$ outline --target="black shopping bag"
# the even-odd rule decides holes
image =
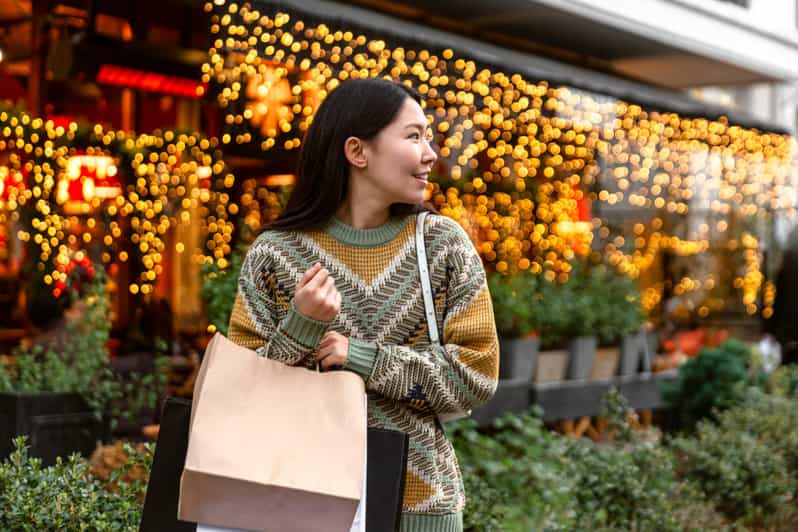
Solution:
[[[399,531],[401,511],[405,482],[409,435],[398,431],[374,428],[368,428],[367,433],[366,512],[366,532]]]
[[[187,450],[191,408],[191,400],[168,397],[164,405],[160,428],[140,525],[140,532],[196,532],[196,524],[177,520],[180,480]],[[397,532],[399,528],[404,487],[409,439],[406,433],[386,429],[368,428],[367,456],[366,525],[367,532]]]
[[[166,399],[163,408],[159,433],[147,488],[140,526],[140,532],[196,532],[196,523],[177,520],[180,480],[184,466],[188,443],[191,409],[191,400],[170,397]]]

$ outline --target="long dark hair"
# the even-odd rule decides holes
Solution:
[[[356,137],[366,141],[373,140],[382,129],[392,122],[407,98],[411,98],[421,104],[421,96],[413,89],[405,85],[378,78],[351,80],[343,83],[329,94],[319,107],[304,139],[299,159],[295,185],[285,208],[275,220],[265,225],[263,229],[298,230],[319,228],[331,218],[346,198],[348,191],[350,165],[345,155],[344,146],[347,137]],[[426,205],[396,204],[391,206],[391,215],[409,214],[423,210],[432,210]]]

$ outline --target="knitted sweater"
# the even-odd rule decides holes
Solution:
[[[456,455],[441,426],[437,414],[471,409],[489,400],[497,387],[499,354],[493,311],[481,259],[465,231],[454,220],[438,215],[428,216],[424,227],[432,289],[442,346],[430,346],[414,242],[416,216],[392,217],[383,227],[358,230],[333,218],[321,231],[266,231],[253,243],[244,260],[228,333],[230,340],[286,364],[314,367],[314,354],[325,331],[334,330],[349,338],[348,361],[344,369],[358,373],[365,381],[368,398],[368,425],[407,432],[410,440],[401,531],[461,532],[465,495]],[[304,272],[318,261],[331,272],[342,298],[339,316],[328,324],[302,316],[292,304],[294,289]]]

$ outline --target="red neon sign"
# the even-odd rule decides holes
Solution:
[[[200,98],[206,93],[206,84],[190,79],[112,65],[102,65],[97,76],[97,81],[104,84],[155,92],[190,98]]]

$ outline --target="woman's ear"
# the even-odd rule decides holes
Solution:
[[[356,137],[350,137],[346,139],[344,149],[346,157],[350,164],[355,167],[362,169],[366,168],[367,164],[366,146],[364,141]]]

